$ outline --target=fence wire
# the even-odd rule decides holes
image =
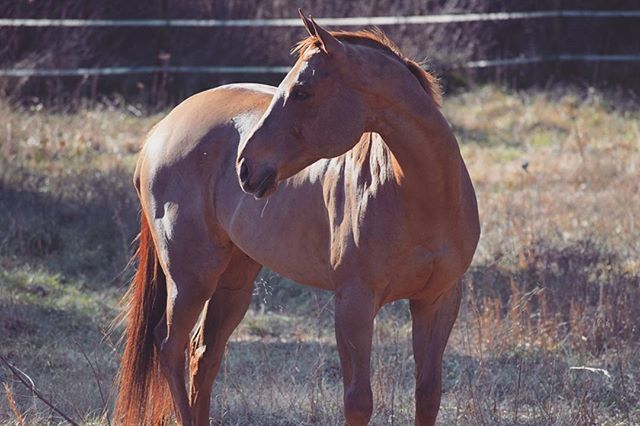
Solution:
[[[324,25],[341,26],[432,24],[440,24],[468,22],[518,20],[527,19],[572,18],[640,18],[640,10],[603,11],[585,10],[560,10],[552,11],[479,13],[397,16],[330,18],[319,18],[318,22]],[[115,20],[93,19],[8,19],[0,18],[0,27],[251,27],[255,26],[268,27],[289,27],[300,26],[300,20],[295,18],[251,19],[230,19],[226,20],[214,19],[131,19]],[[119,66],[117,67],[61,69],[0,69],[0,77],[40,77],[95,76],[163,73],[180,74],[190,73],[199,74],[286,74],[290,66]],[[481,68],[522,65],[549,62],[640,62],[640,55],[557,54],[555,55],[477,60],[455,65],[451,68]]]

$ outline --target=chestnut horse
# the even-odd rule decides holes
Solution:
[[[219,368],[227,340],[245,314],[251,299],[253,282],[262,265],[296,281],[335,292],[335,330],[344,383],[344,413],[348,425],[368,424],[373,410],[370,360],[374,319],[381,306],[397,299],[410,299],[416,376],[415,401],[416,424],[433,425],[439,410],[443,353],[461,300],[460,278],[471,262],[480,234],[475,193],[452,130],[439,108],[439,89],[435,79],[406,57],[380,32],[328,32],[301,13],[302,21],[310,36],[297,45],[298,61],[277,88],[253,84],[233,84],[200,93],[183,102],[151,130],[140,154],[134,178],[142,209],[137,271],[129,293],[125,349],[121,365],[116,416],[119,422],[138,425],[165,421],[173,410],[181,424],[208,424],[211,388]],[[189,390],[184,386],[187,351],[189,356]]]

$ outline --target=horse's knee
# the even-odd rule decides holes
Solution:
[[[176,367],[185,362],[185,354],[184,347],[180,346],[177,340],[166,334],[166,329],[159,325],[154,331],[154,341],[156,345],[159,364],[165,375],[173,373]]]
[[[167,337],[167,328],[165,319],[163,318],[156,326],[153,331],[155,351],[156,351],[157,360],[161,369],[165,375],[168,371],[167,368],[169,368],[171,361],[170,357],[167,352],[167,348],[165,344],[165,341]]]
[[[353,387],[346,390],[344,400],[345,416],[348,425],[366,425],[369,421],[372,415],[373,407],[373,396],[370,388],[366,387]]]
[[[164,340],[160,342],[158,350],[158,358],[161,364],[166,365],[174,364],[173,363],[177,358],[179,359],[180,357],[176,355],[181,355],[180,351],[176,350],[175,345],[172,345],[168,339],[164,339]]]
[[[420,389],[416,389],[415,395],[416,403],[416,407],[428,411],[437,411],[439,407],[441,397],[440,390],[424,390]]]

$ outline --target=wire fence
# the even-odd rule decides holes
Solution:
[[[114,76],[119,75],[164,73],[175,74],[285,74],[289,72],[291,66],[142,66],[140,67],[117,67],[62,69],[0,69],[0,77],[57,77]],[[591,54],[585,55],[571,54],[556,55],[469,61],[462,64],[452,66],[452,70],[458,68],[477,69],[504,66],[508,66],[555,62],[640,62],[640,55],[601,55]]]
[[[640,10],[601,11],[591,10],[552,10],[548,11],[479,13],[402,16],[354,17],[338,18],[321,18],[317,20],[321,25],[338,26],[368,26],[435,24],[445,24],[469,22],[572,18],[609,18],[632,19],[640,18]],[[95,19],[6,19],[0,18],[0,27],[158,27],[181,28],[198,27],[202,28],[229,27],[289,27],[300,26],[299,19],[282,18],[264,19],[130,19],[115,20]],[[290,66],[120,66],[118,67],[55,69],[30,69],[22,68],[0,69],[0,77],[42,77],[97,76],[164,73],[177,74],[283,74],[288,72]],[[521,57],[475,60],[452,66],[454,68],[483,68],[557,62],[640,62],[640,54],[554,54],[545,56]]]
[[[566,18],[640,18],[640,10],[608,11],[557,10],[553,11],[479,13],[400,16],[355,17],[335,18],[318,18],[317,22],[323,25],[339,26],[392,25],[433,24],[445,24],[467,22],[496,21],[531,19]],[[11,27],[211,27],[297,27],[301,25],[299,18],[273,18],[271,19],[130,19],[115,20],[93,19],[0,19],[0,26]]]

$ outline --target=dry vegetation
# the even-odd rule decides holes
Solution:
[[[484,232],[476,258],[464,281],[464,301],[445,358],[444,395],[440,418],[442,424],[639,424],[640,416],[640,200],[637,194],[640,169],[640,116],[637,105],[623,103],[624,97],[556,88],[547,92],[510,92],[488,87],[448,97],[444,107],[456,130],[478,192]],[[106,400],[117,362],[116,344],[104,332],[117,311],[116,304],[131,272],[125,267],[136,225],[137,208],[129,177],[140,137],[161,115],[142,116],[137,108],[122,102],[61,114],[44,111],[37,105],[21,110],[0,102],[0,335],[0,353],[29,375],[42,393],[78,422],[107,423],[100,386]],[[215,387],[212,418],[224,424],[341,424],[340,370],[332,330],[332,296],[326,293],[303,288],[265,271],[257,283],[253,307],[230,342],[225,363]],[[383,309],[376,323],[373,384],[375,399],[374,424],[410,424],[413,412],[413,372],[408,311],[405,303],[397,303]],[[0,424],[57,422],[61,420],[1,367]]]

